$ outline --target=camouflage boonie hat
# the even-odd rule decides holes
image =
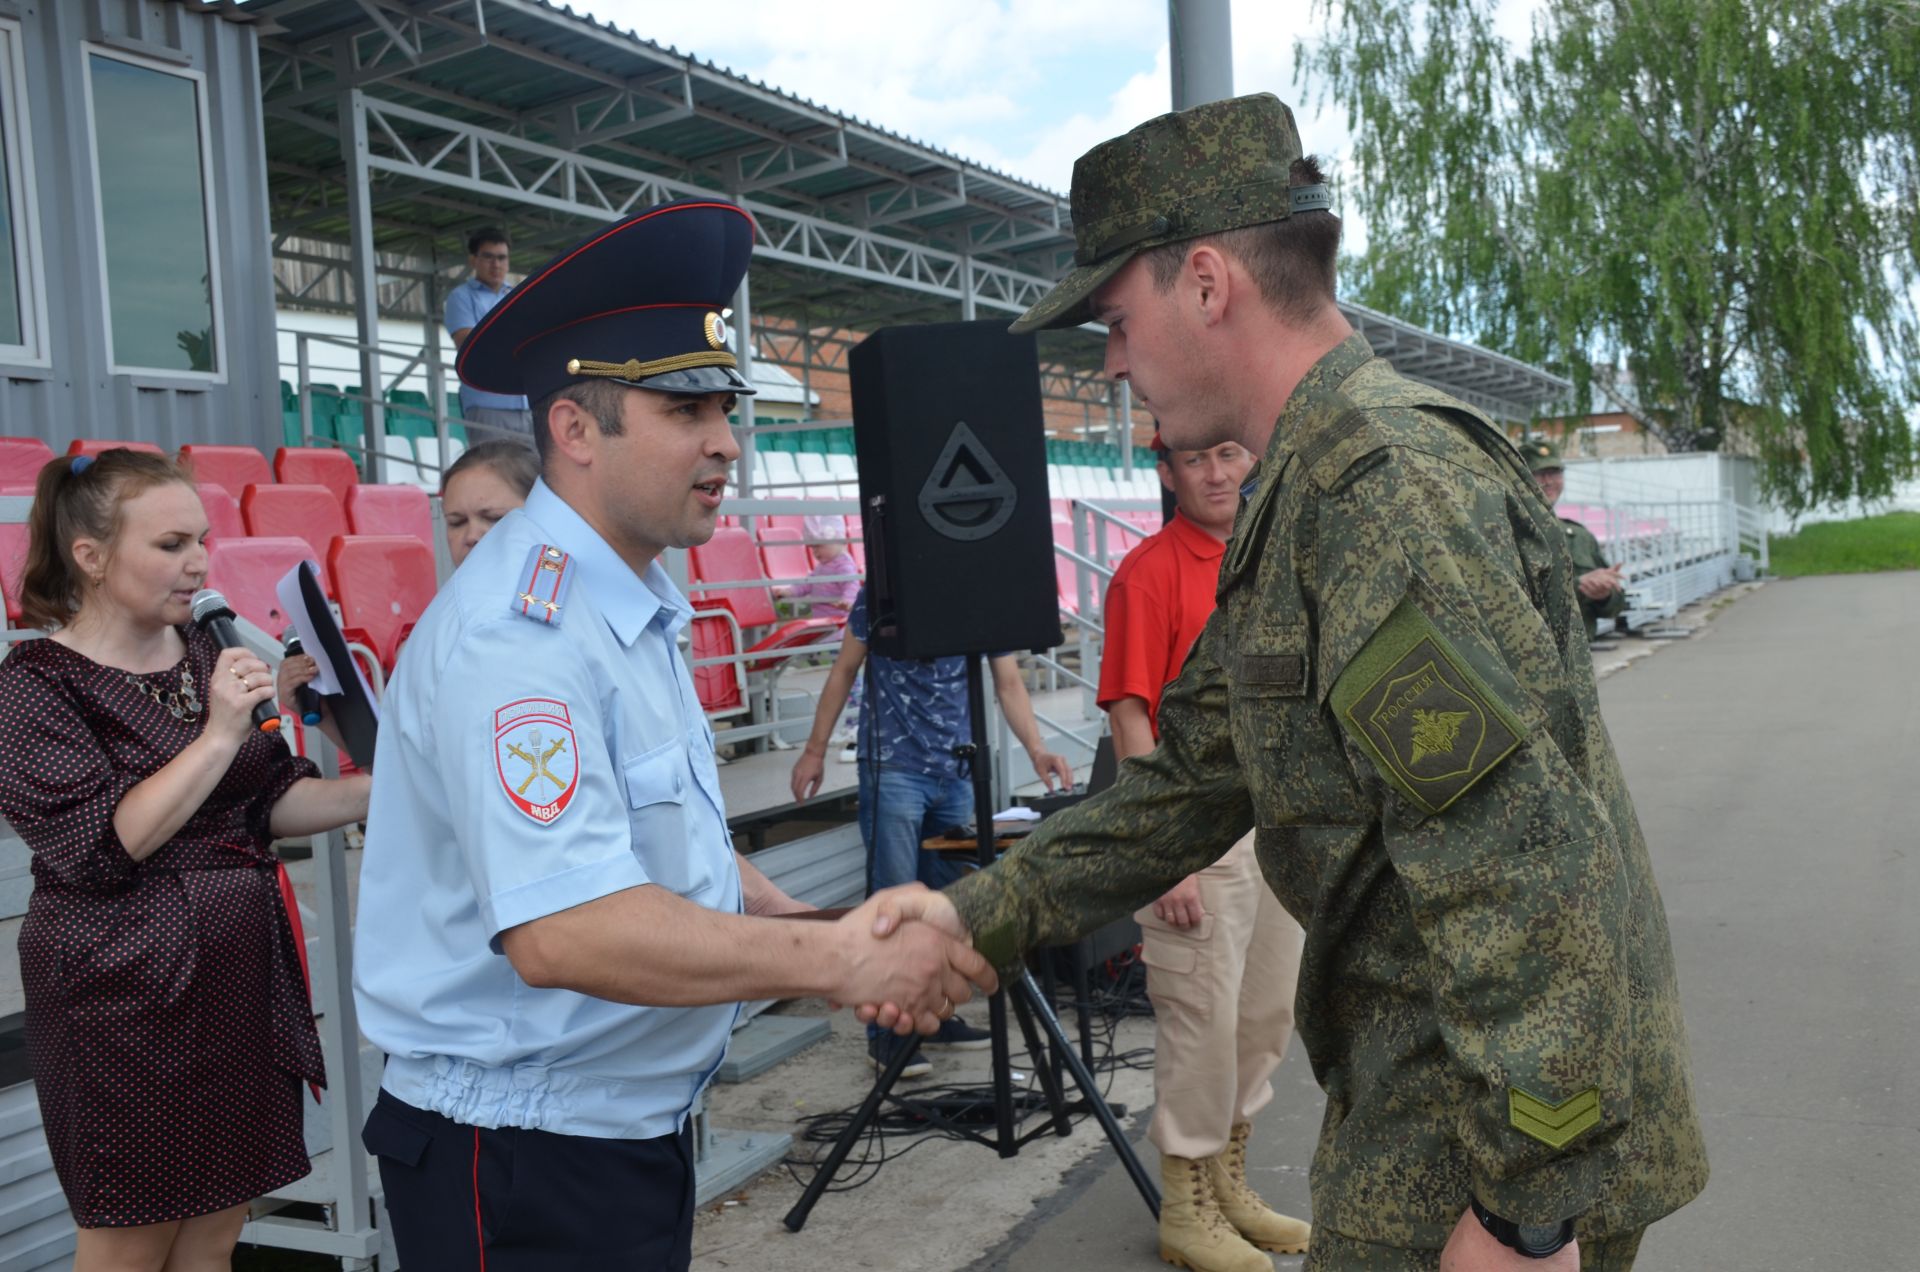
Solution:
[[[1560,449],[1554,442],[1543,438],[1535,437],[1524,442],[1519,448],[1526,459],[1532,472],[1537,473],[1544,471],[1563,469],[1564,463]]]
[[[1077,325],[1091,320],[1089,297],[1142,249],[1332,207],[1325,186],[1288,187],[1290,166],[1303,155],[1292,111],[1274,95],[1262,93],[1206,104],[1157,117],[1084,153],[1075,163],[1070,198],[1076,243],[1076,268],[1009,328],[1013,333]]]

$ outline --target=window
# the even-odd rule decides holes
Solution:
[[[9,363],[45,363],[42,335],[45,329],[30,154],[30,131],[26,125],[24,69],[18,23],[0,20],[0,360]]]
[[[88,93],[104,273],[111,364],[116,373],[136,371],[214,378],[221,374],[218,264],[211,249],[216,229],[210,194],[209,153],[203,77],[194,72],[158,67],[129,56],[95,49],[88,52]]]

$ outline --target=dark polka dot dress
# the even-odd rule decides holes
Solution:
[[[321,1051],[270,845],[269,811],[294,782],[318,773],[275,738],[253,733],[215,790],[174,837],[142,862],[128,857],[111,824],[123,796],[189,745],[205,725],[205,712],[172,714],[184,670],[202,704],[218,648],[189,628],[186,659],[172,670],[132,678],[44,638],[19,645],[0,665],[0,809],[33,851],[34,890],[19,938],[29,1056],[53,1163],[77,1223],[84,1227],[139,1225],[211,1213],[273,1191],[310,1171],[302,1136],[302,1083],[324,1081]]]

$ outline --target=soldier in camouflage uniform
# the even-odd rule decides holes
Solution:
[[[1564,531],[1573,569],[1579,601],[1590,643],[1595,642],[1599,618],[1612,618],[1625,612],[1628,605],[1618,568],[1608,563],[1593,533],[1582,523],[1563,517],[1558,519]],[[1564,462],[1558,447],[1543,438],[1532,438],[1520,447],[1548,505],[1556,505],[1564,488]],[[1612,648],[1610,643],[1597,643],[1596,648]]]
[[[1262,455],[1220,573],[1218,608],[1162,703],[1159,748],[1124,765],[1114,788],[1048,820],[998,864],[900,910],[967,929],[998,967],[1036,946],[1069,940],[1141,905],[1221,855],[1251,822],[1265,879],[1308,931],[1297,991],[1297,1027],[1329,1102],[1312,1172],[1311,1270],[1438,1268],[1517,1269],[1628,1269],[1645,1227],[1695,1196],[1707,1178],[1666,920],[1637,818],[1600,713],[1565,536],[1512,445],[1473,408],[1400,376],[1350,329],[1331,298],[1338,225],[1301,154],[1290,110],[1261,94],[1160,117],[1083,155],[1074,169],[1072,201],[1080,265],[1015,330],[1101,320],[1109,326],[1108,374],[1129,379],[1173,447],[1204,448],[1232,438]]]

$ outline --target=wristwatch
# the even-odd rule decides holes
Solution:
[[[1545,1225],[1520,1224],[1497,1215],[1486,1209],[1477,1198],[1470,1198],[1471,1210],[1478,1222],[1496,1240],[1526,1258],[1545,1259],[1574,1241],[1574,1221],[1570,1217],[1557,1224]]]

